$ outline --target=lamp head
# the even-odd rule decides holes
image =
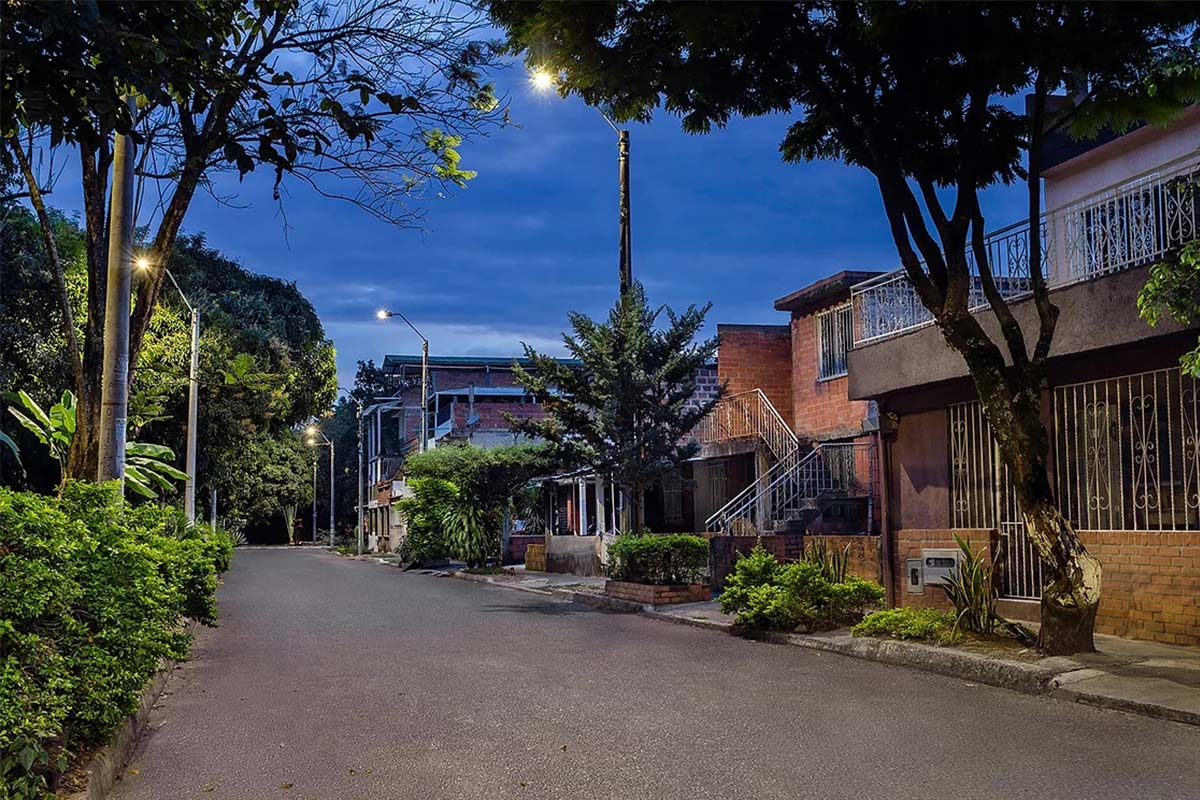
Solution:
[[[149,259],[144,256],[138,256],[133,263],[136,268],[142,271],[148,271],[152,265]]]
[[[376,313],[377,319],[384,320],[391,316],[391,312],[385,309],[379,309]]]

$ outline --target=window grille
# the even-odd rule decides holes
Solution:
[[[1055,450],[1057,489],[1064,513],[1080,528],[1098,530],[1147,530],[1180,531],[1200,530],[1200,383],[1176,367],[1117,378],[1054,388]]]
[[[852,311],[850,303],[842,305],[816,314],[818,334],[818,379],[824,380],[847,375],[847,356],[852,340]]]
[[[680,524],[684,521],[682,500],[683,488],[681,476],[675,471],[665,476],[662,481],[664,516],[664,522],[669,525],[675,525]]]

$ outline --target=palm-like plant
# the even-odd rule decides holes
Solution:
[[[289,544],[295,544],[295,521],[297,513],[297,506],[294,504],[284,505],[282,511]]]
[[[71,440],[76,430],[76,397],[70,390],[64,390],[59,401],[47,411],[25,392],[21,390],[5,396],[10,403],[9,412],[24,427],[32,433],[58,463],[60,472],[60,488],[65,476],[64,466]],[[151,498],[159,496],[157,490],[171,489],[171,480],[186,480],[188,475],[170,464],[175,458],[174,450],[163,445],[127,441],[125,449],[125,487],[143,497]]]
[[[489,530],[487,514],[478,505],[460,500],[445,511],[442,521],[454,555],[464,560],[470,567],[484,564],[489,556],[496,554],[498,542]]]

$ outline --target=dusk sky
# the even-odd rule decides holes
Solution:
[[[516,64],[497,76],[497,85],[510,102],[513,125],[461,146],[462,166],[480,173],[465,189],[428,201],[421,231],[383,224],[349,203],[320,198],[294,180],[285,199],[288,231],[271,198],[269,174],[259,172],[238,185],[236,176],[222,179],[221,191],[238,193],[239,208],[221,207],[206,194],[198,194],[185,221],[185,231],[206,233],[209,242],[250,269],[295,281],[316,308],[337,349],[340,382],[350,386],[356,361],[396,353],[419,353],[419,341],[398,319],[380,323],[373,314],[381,306],[404,311],[427,336],[434,355],[517,355],[522,341],[557,353],[568,309],[601,316],[611,304],[617,289],[617,169],[615,136],[596,111],[580,101],[536,94]],[[867,172],[831,162],[783,165],[776,148],[789,120],[785,117],[733,121],[726,130],[696,137],[681,132],[676,118],[660,113],[650,125],[631,125],[633,271],[653,302],[679,307],[711,301],[710,334],[718,323],[785,323],[787,316],[772,309],[773,300],[825,275],[847,268],[893,269],[898,265],[873,180]],[[1022,218],[1023,187],[993,187],[983,196],[990,229]],[[71,181],[67,179],[55,199],[70,209]]]

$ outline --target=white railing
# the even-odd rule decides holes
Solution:
[[[831,496],[858,497],[872,497],[875,480],[874,447],[867,443],[822,444],[802,455],[798,452],[776,463],[763,477],[747,487],[706,520],[707,531],[737,534],[760,533],[772,524],[799,518],[807,512],[819,510],[820,501]]]
[[[1001,524],[999,531],[999,551],[995,566],[1000,575],[1001,595],[1006,598],[1028,600],[1040,600],[1044,582],[1040,557],[1032,542],[1026,535],[1024,524],[1019,522]]]
[[[1197,238],[1200,225],[1200,211],[1196,185],[1200,178],[1200,158],[1194,154],[1138,178],[1088,196],[1043,215],[1039,229],[1042,242],[1042,267],[1050,287],[1062,286],[1153,262],[1172,248]],[[932,315],[922,304],[904,270],[897,270],[854,286],[851,291],[854,317],[854,346],[859,346],[907,332],[932,322]],[[1007,227],[986,236],[986,249],[997,288],[1005,298],[1021,297],[1030,291],[1028,222]],[[987,306],[972,249],[966,253],[971,275],[970,307],[973,311]]]
[[[782,460],[794,455],[798,447],[798,439],[760,388],[724,397],[700,423],[693,433],[694,440],[702,445],[724,442],[742,438],[761,438],[776,459]]]

